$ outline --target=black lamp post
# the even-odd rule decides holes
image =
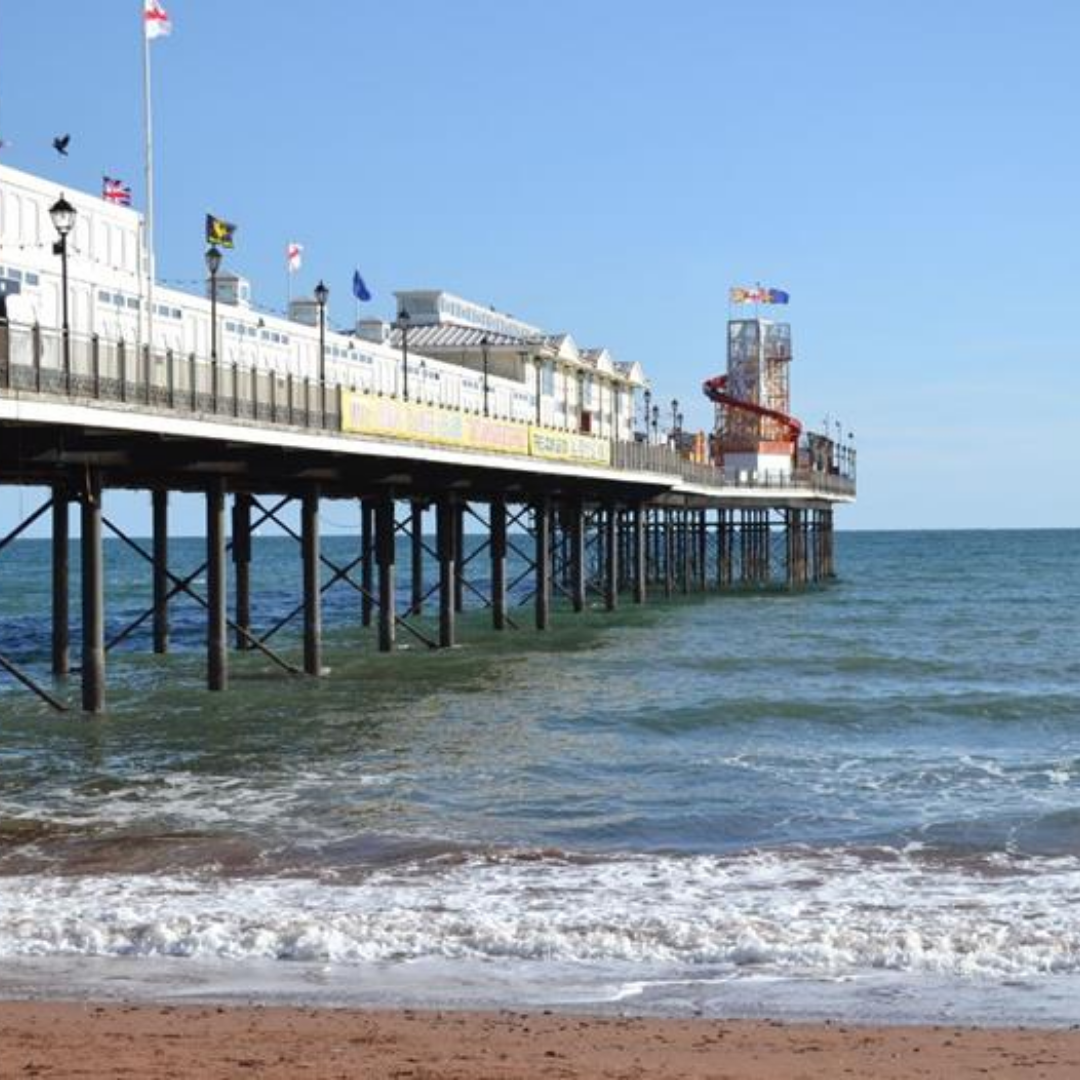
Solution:
[[[652,425],[654,438],[654,442],[658,440],[659,427],[660,407],[657,405],[653,405],[652,410]]]
[[[672,415],[672,427],[673,431],[678,430],[678,412],[679,404],[677,399],[672,399],[671,405]]]
[[[49,214],[60,239],[54,244],[53,252],[61,257],[62,297],[62,332],[65,387],[70,389],[71,365],[69,311],[68,260],[68,237],[75,224],[76,211],[63,195],[50,207]]]
[[[651,409],[652,394],[650,389],[646,388],[643,395],[644,405],[644,428],[647,443],[649,440],[649,436]]]
[[[577,391],[578,405],[578,432],[583,431],[584,424],[585,408],[584,390],[585,386],[585,377],[584,372],[580,371],[577,374],[578,393]]]
[[[218,358],[217,347],[217,277],[222,261],[222,253],[218,247],[211,245],[205,253],[205,262],[210,278],[211,324],[211,360],[215,367],[215,381],[216,379],[216,366]]]
[[[318,306],[319,326],[319,381],[322,395],[325,395],[326,372],[325,361],[326,352],[325,347],[326,307],[329,295],[329,289],[321,279],[314,289],[314,296]]]
[[[399,311],[398,324],[402,337],[402,396],[405,401],[409,401],[408,374],[408,335],[410,320],[410,313],[404,307]]]
[[[420,390],[419,399],[424,404],[428,403],[427,373],[426,364],[426,360],[421,359],[419,365]]]
[[[489,415],[489,341],[486,333],[482,338],[481,342],[483,377],[483,414],[485,417]]]

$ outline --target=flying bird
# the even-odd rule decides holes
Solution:
[[[70,134],[64,134],[53,139],[52,146],[61,156],[68,156],[68,148],[71,138]]]

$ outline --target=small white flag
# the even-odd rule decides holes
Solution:
[[[146,38],[150,40],[169,35],[172,29],[172,23],[167,13],[158,0],[144,0],[144,26]]]
[[[287,266],[290,273],[296,273],[301,267],[303,247],[298,243],[293,242],[287,245]]]

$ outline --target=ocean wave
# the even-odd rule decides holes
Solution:
[[[912,850],[761,853],[734,857],[627,857],[594,861],[547,856],[440,859],[372,873],[361,880],[133,875],[0,878],[0,956],[189,957],[224,960],[314,961],[344,965],[420,959],[550,961],[577,963],[621,962],[729,969],[735,975],[837,976],[877,971],[911,972],[960,977],[1080,973],[1080,858],[1019,859],[997,856],[952,863]]]

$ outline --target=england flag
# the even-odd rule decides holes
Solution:
[[[301,267],[302,255],[303,249],[302,245],[296,242],[288,243],[287,250],[287,266],[290,273],[296,273]]]
[[[153,40],[170,34],[172,29],[172,23],[166,11],[157,0],[144,0],[144,22],[145,34],[148,40]]]

